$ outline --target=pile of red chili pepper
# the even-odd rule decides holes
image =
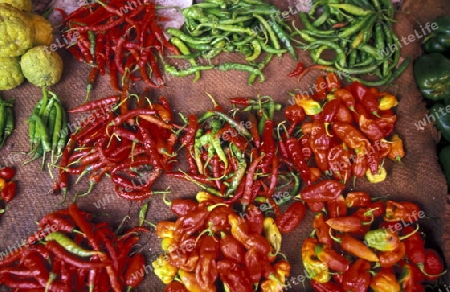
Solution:
[[[163,55],[166,49],[173,54],[179,54],[179,50],[164,37],[162,29],[157,22],[164,20],[156,11],[156,5],[154,1],[144,1],[135,7],[131,6],[130,1],[122,0],[108,0],[103,2],[99,1],[84,5],[65,17],[64,30],[65,39],[70,40],[71,44],[67,49],[80,61],[85,62],[93,67],[88,82],[88,91],[91,89],[98,73],[103,75],[108,71],[112,88],[119,91],[119,75],[125,87],[130,81],[143,80],[147,86],[154,87],[162,86],[164,81],[157,63],[157,55]]]
[[[272,217],[264,217],[261,211],[254,205],[249,205],[247,213],[239,214],[226,204],[218,204],[208,196],[199,195],[196,201],[189,199],[176,199],[171,202],[171,211],[178,216],[176,222],[166,221],[159,222],[156,227],[156,233],[162,240],[161,245],[165,255],[160,255],[152,264],[155,274],[167,285],[164,291],[203,291],[211,292],[223,287],[227,291],[254,291],[254,285],[260,286],[261,291],[271,292],[282,291],[290,272],[290,265],[285,259],[280,259],[279,252],[281,245],[281,235]]]
[[[70,135],[69,141],[61,157],[59,169],[59,178],[54,185],[54,192],[67,193],[69,186],[69,174],[78,175],[77,182],[85,175],[89,174],[90,189],[84,194],[90,193],[94,186],[104,175],[108,174],[114,184],[116,193],[123,198],[131,200],[143,201],[154,193],[151,188],[154,183],[164,171],[170,171],[175,154],[173,150],[177,137],[172,131],[174,127],[170,105],[165,97],[160,97],[159,102],[152,102],[147,98],[147,94],[145,90],[138,98],[136,108],[130,110],[127,104],[132,95],[128,96],[121,104],[116,105],[120,98],[114,95],[84,104],[70,110],[69,113],[91,113],[85,124],[81,125],[80,129]],[[115,114],[119,105],[121,109],[120,113]]]
[[[427,246],[419,227],[418,220],[425,217],[425,213],[421,210],[417,204],[408,201],[376,200],[372,198],[366,192],[350,192],[340,198],[337,203],[332,206],[327,205],[326,212],[317,213],[313,221],[314,230],[311,237],[307,238],[303,243],[301,253],[304,266],[311,280],[311,284],[315,291],[325,292],[352,291],[425,291],[424,285],[433,283],[446,272],[443,260],[437,251]]]
[[[145,273],[136,273],[145,268],[145,259],[143,255],[138,253],[131,255],[132,251],[139,239],[138,232],[147,230],[139,227],[130,230],[119,236],[115,233],[107,223],[94,223],[92,214],[81,211],[75,204],[71,204],[68,209],[62,209],[46,215],[38,222],[39,230],[27,239],[25,247],[17,249],[0,261],[0,283],[10,288],[31,291],[45,291],[106,291],[122,292],[126,288],[136,288],[143,280]]]
[[[0,217],[4,214],[6,205],[5,204],[5,203],[9,203],[15,196],[16,194],[17,186],[16,182],[12,180],[15,175],[15,169],[11,167],[2,167],[0,170]]]
[[[392,134],[396,120],[396,116],[392,110],[398,103],[395,96],[386,92],[380,92],[376,87],[366,87],[358,82],[354,82],[344,87],[335,73],[328,73],[326,77],[318,75],[314,87],[314,91],[298,93],[293,96],[295,104],[286,107],[286,117],[290,124],[282,140],[287,141],[297,136],[296,132],[301,132],[300,141],[304,161],[312,159],[316,167],[324,174],[332,177],[345,183],[351,176],[358,177],[366,176],[370,182],[379,182],[384,180],[387,174],[383,164],[384,158],[387,157],[393,160],[400,160],[405,154],[402,141],[399,136],[395,134],[391,136],[390,141],[386,139]],[[305,168],[303,172],[308,173],[304,163]]]

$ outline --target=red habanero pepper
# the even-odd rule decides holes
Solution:
[[[367,159],[367,165],[372,174],[376,174],[378,171],[381,165],[381,161],[382,159],[380,155],[377,150],[373,147],[371,147],[369,151],[366,155]]]
[[[326,78],[321,75],[319,75],[316,79],[314,86],[315,90],[315,92],[313,95],[313,99],[315,99],[317,101],[322,101],[326,100],[327,96],[327,83],[325,79]]]
[[[325,217],[324,213],[321,212],[316,214],[313,220],[313,227],[315,231],[315,235],[320,243],[330,247],[332,246],[333,241],[329,233],[329,228],[327,224],[325,222]]]
[[[220,250],[222,254],[225,258],[233,260],[237,262],[238,263],[243,263],[244,261],[245,252],[244,247],[241,243],[230,234],[225,233],[221,231],[221,236],[219,242],[220,246]]]
[[[425,242],[422,238],[418,232],[414,233],[403,241],[405,244],[405,251],[406,255],[410,261],[410,262],[419,266],[419,264],[422,268],[426,258],[425,253]],[[414,228],[410,226],[406,226],[403,230],[405,234],[410,234],[414,232]],[[398,222],[394,224],[400,224],[400,228],[402,223]],[[396,228],[394,226],[390,228]]]
[[[145,258],[142,254],[136,253],[136,254],[132,256],[129,262],[128,266],[125,271],[124,278],[125,284],[129,287],[133,288],[137,288],[143,280],[145,276],[145,273],[139,273],[145,266],[146,265]]]
[[[381,158],[388,156],[391,151],[392,145],[391,147],[391,143],[383,139],[372,142],[375,146],[375,148],[377,148],[378,153]]]
[[[424,287],[420,283],[424,281],[425,279],[421,271],[413,264],[405,262],[400,263],[400,274],[399,283],[402,291],[407,292],[425,292]]]
[[[350,266],[350,263],[348,259],[347,259],[343,256],[337,253],[333,248],[317,244],[315,247],[315,252],[318,259],[324,263],[331,269],[338,272],[344,272],[348,270]]]
[[[310,283],[315,292],[345,292],[339,285],[332,282],[331,281],[326,283],[320,283],[314,280],[311,280]]]
[[[344,143],[339,144],[329,149],[327,160],[329,167],[329,169],[335,178],[345,183],[350,177],[351,173],[351,155],[350,151],[344,148]]]
[[[265,237],[260,234],[256,234],[254,233],[249,235],[248,236],[247,241],[243,243],[244,246],[247,250],[254,249],[260,253],[264,255],[268,255],[271,250],[271,246],[269,242],[267,241]]]
[[[15,196],[16,194],[17,186],[15,181],[8,181],[1,191],[1,194],[6,203],[10,202]]]
[[[355,99],[351,92],[346,89],[340,88],[342,89],[337,89],[334,93],[335,97],[340,100],[343,105],[345,105],[345,107],[354,112],[355,102],[356,104]]]
[[[300,193],[300,196],[304,202],[325,202],[336,199],[337,197],[341,195],[346,186],[334,180],[323,180],[319,182],[319,183],[305,187]]]
[[[357,121],[359,125],[361,132],[365,134],[370,140],[379,140],[385,137],[385,135],[381,128],[379,126],[376,119],[371,119],[367,118],[362,115],[361,114],[359,121]]]
[[[336,114],[336,121],[338,121],[344,123],[350,123],[350,125],[353,121],[353,116],[350,110],[345,106],[341,103],[339,106],[339,107]]]
[[[0,169],[0,178],[1,178],[8,181],[12,179],[14,177],[15,173],[15,172],[14,168],[10,167],[3,167],[1,168]]]
[[[183,284],[177,281],[173,281],[167,285],[164,290],[164,292],[189,292]]]
[[[239,266],[236,262],[229,260],[222,260],[217,263],[217,269],[219,273],[220,278],[226,287],[231,291],[248,292],[252,292],[253,290],[252,284],[245,271],[243,267]]]
[[[337,113],[338,113],[339,107],[341,105],[341,101],[338,99],[334,99],[325,103],[321,114],[321,119],[324,123],[328,124],[334,121],[335,121]]]
[[[309,142],[311,150],[314,152],[316,165],[320,170],[324,172],[328,170],[327,157],[331,142],[331,140],[327,132],[323,123],[318,121],[314,121],[314,122],[311,126],[311,132]]]
[[[263,230],[263,228],[264,216],[259,207],[256,206],[252,204],[250,204],[247,209],[247,213],[244,216],[248,224],[250,233],[254,233],[261,234]]]
[[[292,232],[302,221],[306,213],[306,209],[305,205],[301,202],[297,201],[290,205],[286,211],[281,216],[277,216],[275,222],[280,231],[281,232],[286,234]]]
[[[354,160],[352,166],[352,174],[356,177],[363,177],[367,171],[368,167],[368,163],[367,156],[365,155],[356,155],[352,157],[355,159]]]
[[[369,113],[373,116],[374,116],[378,117],[379,115],[380,110],[379,109],[379,103],[375,95],[368,91],[363,97],[362,99],[358,99],[358,96],[357,98],[363,105]]]
[[[207,208],[199,206],[195,211],[188,214],[184,216],[179,217],[175,223],[175,232],[176,236],[182,237],[182,235],[190,235],[201,229],[205,224],[207,218],[209,214]]]
[[[326,78],[327,88],[328,92],[334,92],[342,87],[341,83],[337,75],[333,72],[328,72]]]
[[[310,201],[312,202],[305,202],[309,209],[313,212],[322,212],[325,208],[325,203],[321,201],[319,202],[314,202]]]
[[[436,250],[429,248],[425,250],[425,260],[424,265],[422,271],[425,275],[426,280],[435,280],[446,273],[447,271],[444,266],[444,262],[442,258],[437,252]]]
[[[400,292],[401,290],[400,286],[397,280],[395,275],[391,269],[386,268],[382,268],[381,270],[377,272],[375,276],[373,276],[369,287],[373,289],[373,291],[386,292]]]
[[[424,216],[424,213],[417,204],[407,201],[403,201],[397,202],[389,200],[386,203],[386,212],[384,218],[385,221],[391,222],[398,221],[402,221],[408,223],[413,223],[417,221]]]
[[[405,255],[405,244],[404,242],[400,242],[398,246],[395,250],[391,251],[384,251],[379,254],[380,264],[381,267],[385,268],[389,268],[393,266],[399,262]]]
[[[200,253],[200,257],[198,263],[197,261],[196,269],[195,273],[197,282],[203,287],[212,287],[218,276],[218,272],[216,266],[216,255],[209,253]],[[213,237],[207,236],[211,238]]]
[[[290,105],[286,107],[285,111],[285,115],[286,119],[291,123],[287,132],[291,135],[292,135],[296,126],[300,123],[306,118],[306,114],[304,110],[300,105],[294,104],[295,105]]]
[[[368,207],[368,206],[371,202],[371,198],[369,194],[365,192],[351,192],[346,194],[345,201],[348,208],[357,207]]]
[[[343,275],[343,284],[342,286],[345,291],[362,292],[366,292],[371,282],[371,276],[369,272],[371,267],[369,262],[363,259],[357,259]]]
[[[339,122],[332,123],[332,129],[336,136],[340,139],[349,147],[357,152],[357,154],[366,152],[364,151],[369,149],[369,142],[362,132],[350,124],[343,123]]]
[[[264,259],[255,249],[251,249],[246,252],[244,259],[245,268],[247,272],[247,274],[250,280],[253,284],[259,283],[262,277],[262,261],[264,261]]]
[[[326,209],[328,214],[330,218],[341,217],[346,216],[347,214],[347,206],[344,198],[342,194],[334,200],[326,202]]]
[[[196,245],[198,251],[201,256],[205,254],[210,254],[214,255],[214,258],[219,257],[220,247],[219,240],[217,240],[214,236],[206,235],[207,236],[202,236],[198,241]]]
[[[344,234],[341,238],[334,238],[335,240],[339,242],[342,249],[355,256],[361,259],[372,262],[379,262],[379,258],[378,257],[372,249],[371,249],[361,241],[353,237],[348,234]]]
[[[315,182],[319,180],[319,179],[322,175],[322,173],[319,168],[313,167],[314,168],[310,168],[311,180],[311,182]]]
[[[327,224],[334,230],[340,231],[343,232],[352,232],[357,231],[363,226],[368,224],[365,222],[359,217],[352,215],[351,216],[339,217],[331,218],[326,221]]]
[[[171,201],[170,205],[172,213],[173,213],[178,216],[185,216],[194,211],[197,209],[198,204],[194,201],[190,199],[184,199],[178,198]]]
[[[298,140],[295,138],[289,138],[286,142],[287,149],[290,156],[294,164],[300,173],[303,181],[305,181],[307,185],[311,185],[311,177],[308,165],[307,165],[305,160],[303,156],[302,150]]]
[[[207,222],[211,222],[213,226],[212,227],[213,232],[224,231],[229,231],[231,228],[230,223],[229,225],[228,218],[229,214],[233,213],[233,212],[229,207],[225,206],[218,206],[212,210],[209,214],[207,220]]]

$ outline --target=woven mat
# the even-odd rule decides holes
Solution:
[[[357,179],[355,189],[367,191],[374,196],[390,194],[392,199],[411,200],[420,204],[428,217],[434,217],[438,219],[423,219],[427,239],[446,256],[446,261],[450,264],[450,211],[445,180],[437,160],[436,147],[436,133],[431,124],[418,131],[416,123],[424,118],[426,109],[414,82],[411,65],[388,91],[396,93],[400,101],[397,111],[398,117],[396,131],[404,140],[407,154],[401,163],[387,163],[389,176],[383,183],[371,184]],[[18,88],[2,93],[7,97],[16,97],[16,115],[17,129],[0,152],[0,164],[16,166],[19,185],[18,195],[8,206],[6,213],[0,220],[0,252],[6,250],[25,238],[36,230],[36,221],[49,212],[68,206],[69,202],[59,205],[62,197],[50,195],[52,180],[47,172],[41,171],[39,160],[22,166],[27,157],[24,153],[29,150],[27,120],[35,103],[41,98],[41,89],[26,83]],[[285,76],[297,65],[288,55],[280,59],[275,58],[265,70],[267,80],[263,83],[258,82],[252,87],[247,86],[247,74],[239,72],[204,72],[200,81],[192,84],[192,77],[178,78],[166,76],[167,86],[151,92],[156,98],[161,94],[167,96],[176,112],[200,114],[212,106],[205,92],[210,93],[223,107],[230,108],[229,97],[242,96],[270,95],[277,101],[287,104],[290,90],[298,88],[307,90],[315,79],[316,74],[310,74],[300,83]],[[108,221],[114,226],[118,226],[125,215],[132,216],[126,226],[136,225],[139,204],[125,201],[116,196],[108,179],[103,179],[90,195],[77,200],[81,209],[97,214],[100,220]],[[407,37],[422,25],[440,15],[450,15],[450,5],[448,0],[415,1],[404,2],[397,16],[396,30],[400,37]],[[58,50],[64,60],[65,70],[61,82],[51,88],[62,100],[65,107],[70,108],[81,103],[85,95],[85,83],[90,68],[86,65],[79,63],[64,50]],[[301,242],[311,231],[312,214],[310,212],[302,224],[290,235],[284,237],[282,252],[286,254],[292,265],[291,275],[295,277],[305,274],[300,257]],[[157,183],[156,188],[163,189],[170,185],[173,190],[169,198],[194,196],[197,189],[187,182],[165,178]],[[152,222],[175,219],[159,197],[154,197],[150,206],[147,219]],[[159,251],[160,240],[152,234],[143,236],[141,243],[149,262]],[[163,284],[150,271],[139,291],[163,292]],[[91,100],[112,94],[107,77],[100,79],[91,96]],[[402,47],[402,56],[418,57],[421,53],[419,41]],[[70,193],[67,201],[71,201],[75,192],[87,189],[88,185],[81,181]],[[236,61],[241,60],[235,55],[220,55],[220,61],[231,60]],[[308,53],[299,52],[300,60],[310,65]],[[287,2],[278,0],[281,11],[289,11]],[[132,91],[138,93],[142,92],[142,84],[134,84]],[[292,287],[291,291],[307,291],[300,284]],[[69,122],[74,123],[82,117],[71,114]]]

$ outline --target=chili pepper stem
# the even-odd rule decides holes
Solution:
[[[130,286],[128,286],[126,292],[130,292],[132,289],[132,287]]]
[[[414,234],[418,232],[419,228],[419,226],[417,223],[415,230],[410,233],[403,236],[399,237],[400,242],[401,241],[408,238]]]

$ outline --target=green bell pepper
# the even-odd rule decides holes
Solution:
[[[429,113],[430,115],[434,117],[435,123],[436,128],[440,131],[442,136],[446,141],[450,142],[450,105],[445,106],[441,103],[436,103],[430,108]]]
[[[450,16],[442,16],[437,18],[434,22],[437,26],[437,29],[432,32],[431,34],[426,37],[423,43],[423,48],[426,53],[441,53],[445,54],[450,53]]]
[[[446,146],[440,151],[439,156],[439,161],[441,165],[445,175],[447,183],[450,187],[450,146]]]
[[[421,56],[414,62],[414,76],[418,86],[423,96],[434,101],[444,100],[446,97],[450,98],[450,59],[448,59],[443,55],[439,53],[433,53]]]

